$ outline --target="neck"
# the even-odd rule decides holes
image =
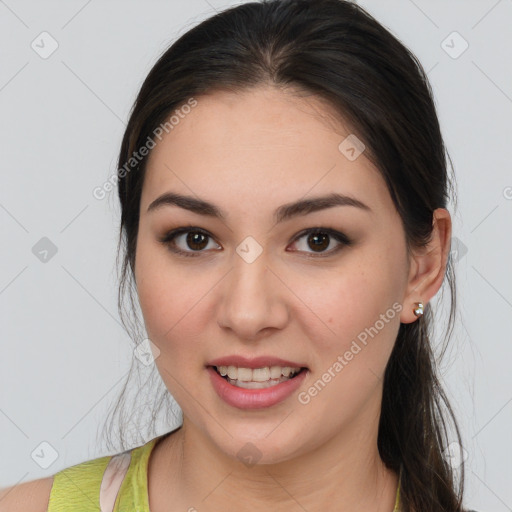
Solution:
[[[338,512],[393,512],[398,482],[398,475],[386,467],[379,456],[375,433],[361,431],[361,422],[350,433],[350,427],[327,441],[290,459],[276,463],[247,465],[236,458],[227,456],[200,430],[185,419],[183,426],[165,440],[169,444],[165,449],[165,467],[162,472],[169,490],[169,477],[172,477],[172,489],[180,489],[180,497],[173,495],[173,503],[180,502],[187,506],[184,510],[223,510],[227,512],[240,510],[240,504],[248,504],[253,512],[272,510],[276,512],[294,510],[330,510],[334,502]]]

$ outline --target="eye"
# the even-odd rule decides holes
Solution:
[[[177,228],[167,233],[159,241],[168,247],[168,249],[174,253],[188,257],[196,257],[201,255],[208,246],[208,239],[213,240],[212,236],[207,232],[199,228],[191,226]],[[293,244],[302,239],[307,237],[306,242],[314,249],[312,253],[300,249],[299,252],[306,252],[309,257],[323,257],[331,255],[338,252],[345,246],[349,246],[353,243],[346,235],[338,231],[328,228],[311,228],[300,233],[293,239]],[[331,244],[331,238],[335,240],[338,244],[334,249],[326,250]],[[178,247],[180,241],[182,246]]]
[[[349,246],[353,243],[344,233],[328,228],[312,228],[301,233],[294,239],[294,243],[303,238],[306,238],[305,243],[306,247],[313,247],[314,249],[312,253],[305,251],[308,257],[322,257],[329,256],[340,251],[345,246]],[[333,249],[327,251],[323,250],[331,246],[332,238],[339,244]]]
[[[212,238],[210,234],[203,230],[192,226],[188,226],[175,229],[166,234],[160,241],[169,248],[172,252],[188,257],[195,257],[200,256],[207,244],[206,242],[208,238]],[[181,240],[186,249],[187,245],[193,251],[184,250],[181,248],[176,248],[176,242]]]

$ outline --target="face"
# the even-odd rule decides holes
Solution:
[[[352,132],[341,123],[335,125],[327,119],[327,106],[314,97],[300,98],[290,92],[258,87],[238,94],[220,92],[196,98],[198,104],[151,150],[142,193],[135,270],[137,289],[148,335],[159,351],[156,363],[165,385],[183,410],[184,426],[195,430],[222,455],[234,458],[247,441],[257,446],[261,463],[276,463],[300,456],[347,435],[363,438],[377,431],[384,371],[400,326],[400,311],[408,281],[408,263],[403,226],[381,175],[363,153],[355,159],[340,143]],[[295,390],[275,404],[254,408],[235,406],[218,395],[207,365],[215,359],[234,355],[249,358],[272,356],[308,367]],[[275,215],[279,207],[332,194],[351,197],[364,205],[344,204],[321,209],[295,210],[296,215]],[[180,194],[211,203],[222,214],[221,218],[163,202],[147,210],[156,199],[167,193]],[[171,231],[184,227],[188,229],[171,238]]]

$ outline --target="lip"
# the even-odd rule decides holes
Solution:
[[[306,369],[300,372],[297,376],[273,386],[261,389],[250,389],[240,388],[231,384],[216,371],[212,366],[208,366],[207,370],[209,374],[212,385],[219,397],[231,406],[241,409],[260,409],[270,407],[283,401],[287,398],[300,387],[309,371]]]
[[[276,366],[298,368],[307,368],[307,365],[303,363],[291,361],[271,356],[261,356],[254,358],[248,358],[237,355],[222,357],[211,361],[206,364],[206,366],[231,366],[254,369],[259,368]]]

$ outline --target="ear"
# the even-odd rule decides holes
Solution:
[[[433,211],[433,229],[431,239],[426,246],[414,250],[411,260],[408,283],[403,302],[404,308],[401,313],[400,319],[401,323],[411,323],[417,320],[414,310],[416,302],[422,302],[424,307],[441,287],[445,274],[446,266],[450,250],[452,226],[450,214],[445,208],[439,208]]]

